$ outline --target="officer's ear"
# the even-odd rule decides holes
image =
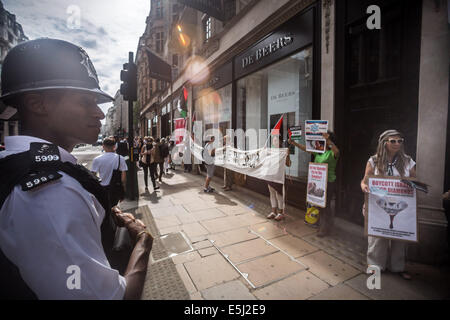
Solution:
[[[22,108],[28,115],[33,114],[43,116],[47,115],[49,111],[48,106],[44,103],[45,99],[43,95],[39,93],[29,93],[24,96],[22,101],[23,103]]]

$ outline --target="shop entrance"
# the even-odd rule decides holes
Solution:
[[[336,77],[335,81],[336,99],[335,126],[341,153],[338,169],[338,178],[337,215],[358,224],[363,225],[361,210],[364,199],[360,184],[368,158],[375,153],[380,133],[388,129],[397,129],[405,134],[405,152],[415,159],[416,153],[418,110],[418,90],[419,78],[421,2],[417,0],[377,1],[346,0],[336,2]],[[381,30],[369,30],[366,25],[369,16],[366,12],[367,7],[374,4],[381,8]]]

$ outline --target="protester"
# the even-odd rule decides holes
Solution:
[[[267,217],[269,219],[273,219],[277,221],[283,220],[285,217],[285,201],[284,196],[285,196],[283,184],[275,182],[268,181],[268,187],[270,195],[271,206],[272,210]],[[272,148],[280,148],[280,140],[279,135],[272,135]],[[286,166],[290,167],[291,163],[290,157],[288,152],[286,159]]]
[[[101,181],[101,185],[107,187],[111,205],[113,206],[117,205],[118,201],[123,199],[125,195],[126,177],[126,172],[128,169],[125,159],[120,155],[115,153],[115,141],[113,137],[108,137],[103,140],[103,148],[105,153],[95,158],[92,163],[91,171],[95,174],[99,174]],[[119,183],[116,187],[116,177],[113,177],[115,171],[120,171]]]
[[[214,175],[215,167],[214,163],[215,155],[215,151],[214,144],[215,138],[212,134],[211,136],[207,137],[207,142],[204,148],[203,155],[203,156],[205,163],[207,174],[207,178],[206,176],[205,183],[204,192],[209,193],[214,192],[214,188],[210,187],[210,182],[212,178]]]
[[[233,171],[228,169],[224,167],[224,184],[221,188],[225,190],[223,191],[230,191],[232,190],[233,178]],[[231,145],[229,144],[231,143],[230,138],[229,136],[225,136],[223,140],[223,144],[224,148],[223,151],[225,155],[226,153],[226,148]]]
[[[92,144],[97,141],[104,115],[97,104],[112,101],[112,97],[100,90],[96,72],[86,52],[81,48],[66,41],[43,38],[20,43],[10,50],[2,65],[1,85],[2,101],[7,105],[17,108],[20,121],[20,136],[6,137],[6,150],[0,153],[0,174],[2,181],[0,208],[0,299],[139,299],[143,288],[152,242],[152,238],[141,221],[108,205],[108,198],[98,180],[70,154],[77,143]],[[133,248],[124,276],[111,267],[109,259],[114,237],[108,226],[111,218],[121,227],[126,227],[133,242]],[[69,287],[71,273],[76,266],[81,273],[77,287]],[[17,181],[27,181],[22,187]]]
[[[156,185],[156,181],[155,176],[156,172],[155,151],[153,139],[154,138],[148,137],[144,140],[148,142],[142,147],[141,152],[142,160],[142,165],[144,172],[144,176],[145,190],[148,190],[148,176],[149,172],[152,183],[154,191],[155,191],[161,187]]]
[[[334,223],[334,213],[331,208],[331,201],[336,193],[336,168],[339,155],[339,150],[335,143],[336,143],[336,137],[334,133],[330,131],[323,133],[323,136],[326,141],[326,151],[323,153],[313,153],[306,150],[306,146],[298,143],[289,139],[288,142],[297,147],[303,151],[308,152],[314,155],[314,163],[327,163],[328,167],[327,185],[326,206],[323,210],[320,210],[319,219],[319,230],[317,236],[322,237],[330,233]]]
[[[396,130],[388,130],[379,135],[378,145],[376,154],[370,157],[367,163],[363,180],[361,182],[361,188],[363,192],[369,193],[368,180],[368,175],[394,176],[405,177],[416,177],[415,163],[413,159],[404,153],[404,138],[403,134]],[[369,236],[368,241],[367,261],[368,265],[376,265],[383,271],[387,269],[398,274],[407,280],[411,280],[411,275],[405,271],[406,251],[406,243],[403,241],[387,239]],[[389,267],[387,265],[389,259]]]

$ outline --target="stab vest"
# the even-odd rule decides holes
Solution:
[[[110,207],[108,194],[105,189],[100,183],[98,178],[83,166],[61,161],[58,148],[56,145],[35,142],[30,144],[30,150],[8,156],[0,160],[0,177],[2,177],[2,183],[0,186],[0,210],[5,201],[16,185],[21,185],[22,190],[26,192],[61,178],[63,176],[57,171],[62,171],[77,180],[85,190],[93,194],[105,210],[105,217],[102,223],[101,228],[102,244],[106,255],[109,259],[114,238],[115,227],[110,216]],[[37,299],[37,297],[24,281],[20,275],[19,269],[0,251],[0,299],[22,299],[26,300]]]

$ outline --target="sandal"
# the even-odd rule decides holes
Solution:
[[[276,213],[272,212],[267,216],[268,219],[272,219],[276,217],[278,215]]]
[[[285,218],[283,214],[278,213],[274,219],[274,220],[279,221],[283,220]]]
[[[404,272],[399,272],[398,274],[405,280],[410,280],[412,279],[411,275],[407,272],[406,271]]]

